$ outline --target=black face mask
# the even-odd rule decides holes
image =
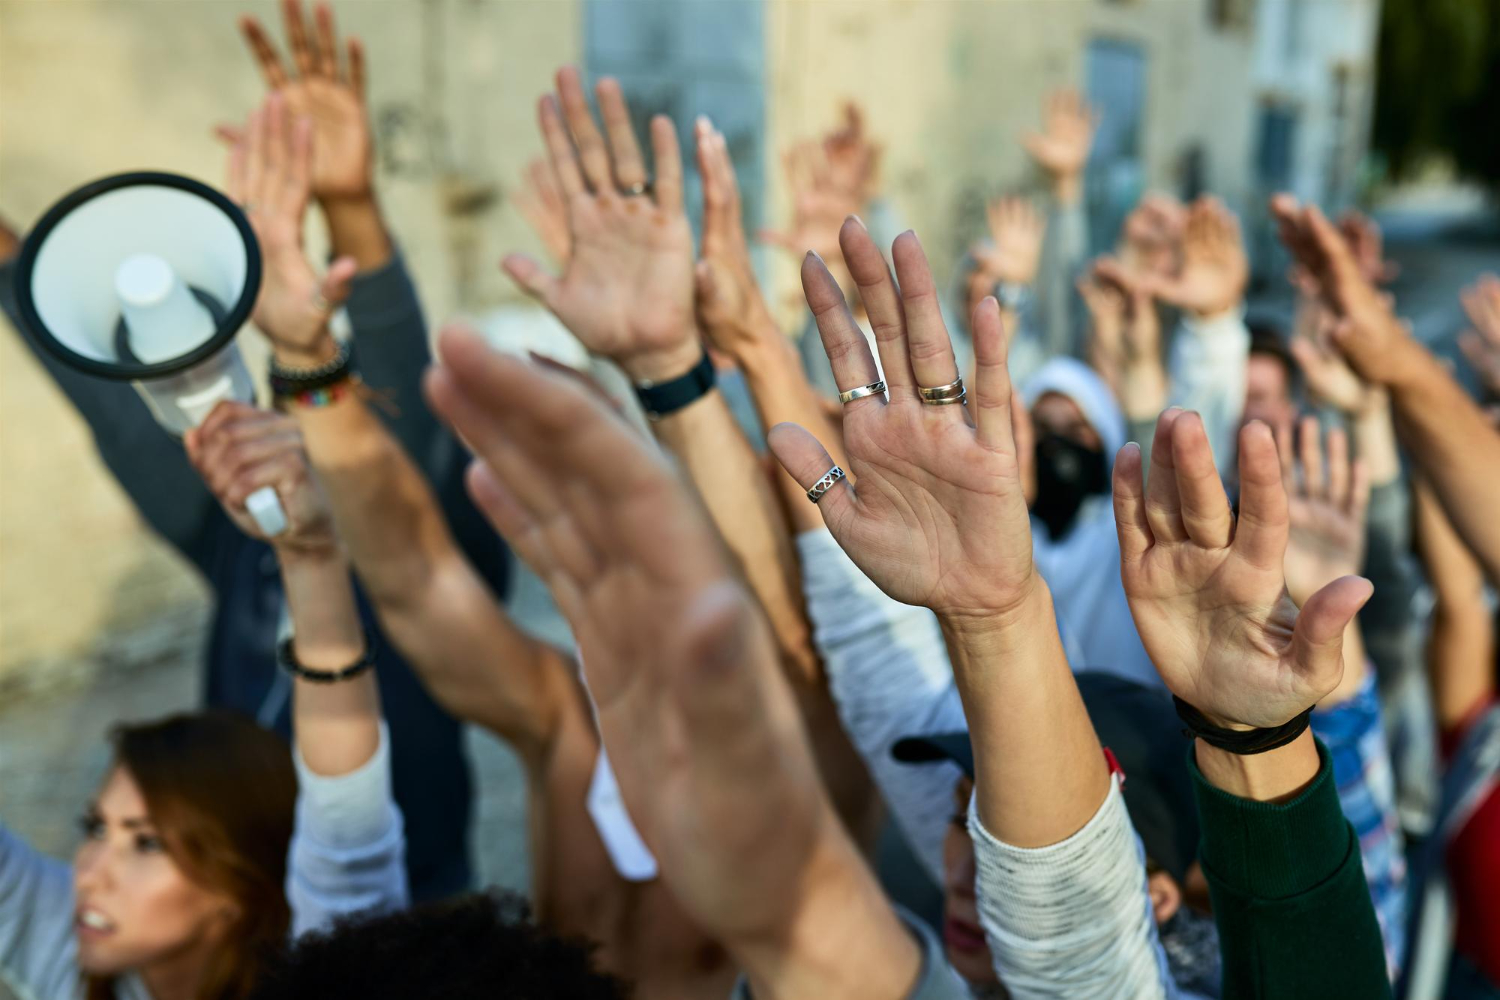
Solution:
[[[1038,437],[1035,450],[1036,462],[1037,496],[1031,512],[1043,521],[1053,539],[1061,538],[1071,526],[1082,503],[1091,495],[1104,493],[1108,487],[1105,460],[1102,449],[1090,449],[1071,439],[1043,431]]]

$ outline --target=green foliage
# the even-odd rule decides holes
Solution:
[[[1449,159],[1461,175],[1500,192],[1500,0],[1384,0],[1378,47],[1377,87],[1373,137],[1374,147],[1385,156],[1397,179],[1436,155]]]

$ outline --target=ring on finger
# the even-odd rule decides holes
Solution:
[[[884,380],[878,380],[869,384],[840,392],[838,396],[840,404],[847,404],[855,400],[869,396],[885,393],[887,388]]]
[[[958,401],[967,393],[961,376],[951,382],[942,386],[932,387],[919,387],[918,391],[923,403],[942,403]]]
[[[627,197],[633,197],[647,195],[653,193],[653,183],[649,180],[645,180],[619,189],[620,193]]]
[[[827,492],[837,483],[845,478],[845,474],[841,468],[836,465],[828,470],[806,493],[808,499],[816,505]]]

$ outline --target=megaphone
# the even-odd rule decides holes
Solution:
[[[254,385],[233,338],[252,313],[261,281],[261,254],[251,226],[241,210],[220,192],[191,178],[160,172],[133,172],[103,178],[71,192],[50,209],[26,237],[15,271],[18,307],[28,333],[61,362],[86,374],[133,383],[157,421],[177,437],[199,424],[222,399],[254,403]],[[249,496],[245,506],[263,532],[276,536],[288,524],[274,488],[264,487]]]

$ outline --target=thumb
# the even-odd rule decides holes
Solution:
[[[713,267],[709,260],[701,259],[695,264],[694,273],[696,294],[701,301],[706,304],[713,304],[717,298],[717,286]]]
[[[235,124],[219,123],[214,126],[213,135],[220,141],[229,146],[239,145],[245,138],[245,131],[243,127]]]
[[[544,303],[555,312],[554,306],[559,282],[555,277],[549,274],[532,258],[526,255],[513,253],[505,256],[502,261],[502,267],[511,278],[526,292]]]
[[[1342,655],[1345,630],[1373,593],[1373,586],[1369,580],[1356,576],[1346,576],[1327,584],[1306,601],[1294,624],[1292,646],[1295,668],[1304,683],[1321,697],[1334,688],[1342,677],[1343,667]]]
[[[773,427],[767,435],[767,441],[771,450],[788,474],[804,489],[810,489],[836,466],[826,449],[809,431],[798,425],[784,422]],[[852,483],[845,479],[835,483],[817,502],[826,523],[837,539],[841,527],[854,514],[854,492]]]
[[[333,261],[321,280],[319,292],[331,311],[342,304],[352,292],[352,281],[358,269],[357,261],[352,256],[342,256]]]

